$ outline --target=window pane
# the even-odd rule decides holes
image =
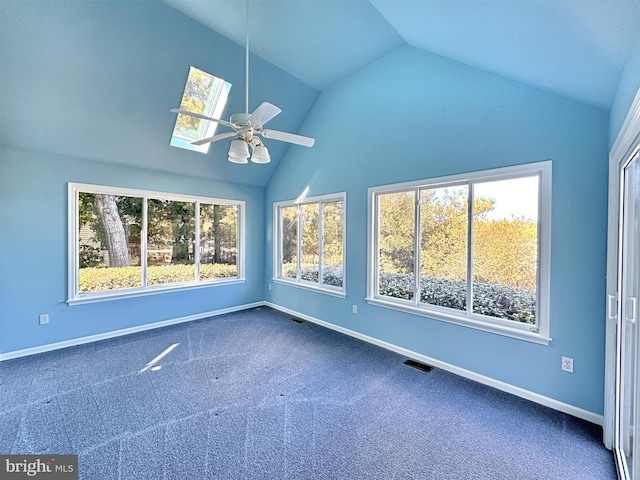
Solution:
[[[297,278],[297,210],[297,206],[285,207],[280,209],[282,225],[281,240],[281,256],[280,275],[284,277],[293,278]]]
[[[302,252],[300,278],[305,281],[318,282],[319,276],[319,203],[301,205],[301,230]]]
[[[142,286],[142,273],[140,259],[140,238],[142,214],[142,198],[79,192],[78,203],[79,220],[78,224],[79,280],[79,293],[97,292]]]
[[[156,199],[148,199],[147,270],[147,284],[151,285],[195,281],[195,257],[194,253],[195,231],[195,203]]]
[[[421,211],[420,302],[460,310],[466,310],[467,280],[468,197],[468,189],[466,185],[428,189],[421,190]]]
[[[277,268],[276,276],[307,284],[312,282],[314,288],[332,290],[340,289],[344,286],[343,269],[344,205],[344,195],[336,195],[316,199],[307,198],[305,203],[298,204],[293,202],[279,204],[277,212],[277,220],[279,227],[276,241],[279,245],[279,258],[276,262]]]
[[[412,300],[415,282],[414,275],[415,206],[415,193],[412,191],[392,193],[378,195],[378,217],[379,221],[378,242],[378,259],[379,265],[378,294],[386,296]]]
[[[537,270],[538,258],[538,176],[474,184],[473,263],[473,312],[496,317],[532,324],[536,323]]]
[[[200,204],[200,280],[237,276],[237,243],[238,221],[238,207],[227,205]]]
[[[328,202],[323,204],[323,250],[322,254],[323,262],[323,276],[322,283],[329,285],[343,287],[343,236],[344,214],[344,201],[338,201],[336,202]]]

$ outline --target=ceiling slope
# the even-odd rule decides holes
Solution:
[[[406,42],[415,47],[607,110],[611,107],[621,72],[634,44],[640,41],[640,0],[412,0],[250,0],[251,51],[312,86],[321,90]],[[240,45],[245,42],[245,2],[236,0],[163,0],[172,6]]]

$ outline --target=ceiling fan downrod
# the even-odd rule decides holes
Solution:
[[[246,0],[245,31],[245,113],[248,114],[249,112],[249,0]]]

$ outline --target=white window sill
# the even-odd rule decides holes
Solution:
[[[206,282],[151,286],[144,288],[129,289],[117,291],[102,292],[85,294],[66,300],[69,306],[130,298],[159,294],[191,290],[195,289],[242,283],[246,282],[246,278],[235,278],[222,281],[218,280]]]
[[[272,281],[278,283],[290,286],[301,288],[319,293],[326,294],[342,298],[346,298],[346,293],[345,295],[344,289],[339,289],[336,287],[329,287],[314,283],[310,282],[299,281],[293,280],[289,280],[282,278],[272,278]]]
[[[422,316],[488,332],[518,339],[544,345],[548,345],[551,340],[549,336],[533,331],[528,330],[525,324],[517,323],[512,327],[486,322],[464,316],[428,308],[429,307],[418,307],[412,304],[406,304],[387,299],[366,297],[367,303],[382,307],[397,310],[406,313]]]

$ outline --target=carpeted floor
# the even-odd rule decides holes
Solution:
[[[371,479],[604,480],[617,478],[611,453],[602,446],[600,427],[437,369],[427,373],[403,364],[404,357],[308,322],[296,323],[289,316],[265,307],[0,363],[0,453],[78,453],[81,480],[142,479]]]

